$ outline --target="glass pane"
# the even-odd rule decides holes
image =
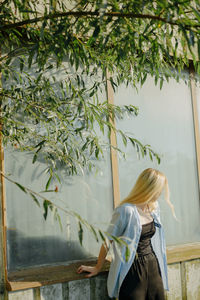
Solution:
[[[156,168],[165,173],[169,181],[171,196],[179,222],[174,219],[170,209],[164,200],[160,200],[162,218],[166,233],[167,244],[171,245],[191,242],[200,241],[200,218],[199,195],[197,171],[194,132],[190,88],[183,80],[179,83],[172,79],[168,82],[164,83],[162,90],[155,86],[153,79],[149,78],[137,94],[136,89],[129,87],[121,86],[116,93],[115,98],[115,104],[132,104],[139,107],[139,116],[131,118],[127,116],[123,121],[119,120],[117,123],[118,128],[132,134],[144,144],[150,144],[155,151],[161,155],[161,164],[159,165],[148,158],[142,159],[138,159],[136,152],[130,144],[126,150],[127,156],[126,162],[120,156],[119,161],[121,199],[128,195],[136,179],[143,169],[150,167]],[[118,138],[118,146],[123,148],[122,141]]]
[[[88,230],[84,230],[83,241],[83,247],[80,246],[78,235],[78,229],[77,224],[74,218],[59,210],[63,226],[63,230],[60,229],[59,223],[55,221],[52,213],[50,211],[46,221],[44,219],[42,213],[42,209],[35,204],[31,197],[23,192],[14,184],[6,181],[7,222],[8,231],[7,234],[8,258],[8,266],[9,270],[15,270],[25,267],[62,262],[68,262],[87,258],[97,256],[100,245],[95,241],[94,237]],[[52,183],[49,189],[54,189],[58,186],[58,193],[44,193],[43,195],[52,200],[56,205],[76,211],[91,224],[105,230],[112,214],[113,206],[112,182],[110,158],[110,151],[106,150],[105,158],[95,164],[100,168],[98,173],[85,174],[81,176],[66,177],[64,168],[59,173],[62,180],[62,184]],[[39,192],[43,190],[48,179],[48,176],[44,174],[46,166],[42,161],[32,164],[32,155],[7,148],[5,151],[5,164],[6,174],[10,174],[12,179],[33,190]],[[101,96],[105,100],[105,93]]]

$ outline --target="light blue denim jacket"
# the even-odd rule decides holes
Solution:
[[[109,234],[118,237],[123,237],[126,241],[129,247],[130,253],[129,261],[125,261],[125,253],[126,247],[122,246],[119,250],[119,245],[113,240],[113,245],[114,257],[111,263],[107,281],[108,293],[110,297],[118,297],[120,287],[134,260],[139,240],[141,235],[142,227],[140,223],[139,215],[136,206],[128,203],[122,205],[117,207],[113,212],[112,219],[107,231]],[[154,235],[151,240],[153,249],[158,259],[164,286],[165,289],[168,290],[167,262],[166,257],[166,249],[163,228],[160,221],[160,217],[159,206],[157,209],[151,213],[156,227],[156,231]]]

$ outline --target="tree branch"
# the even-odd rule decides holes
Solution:
[[[54,19],[64,17],[70,16],[75,17],[99,17],[102,15],[97,11],[81,11],[83,12],[77,11],[71,11],[67,12],[62,12],[52,13],[45,16],[27,20],[10,24],[0,26],[0,30],[3,31],[9,29],[20,27],[22,26],[40,22],[46,20]],[[183,23],[181,19],[173,21],[168,20],[164,18],[158,16],[146,14],[123,13],[122,13],[120,12],[107,12],[103,15],[107,17],[124,18],[132,18],[147,19],[160,21],[167,24],[179,26],[180,25],[184,26],[183,25]],[[194,24],[190,25],[185,24],[185,27],[191,28],[192,27],[200,27],[200,25],[198,24]]]
[[[23,55],[24,53],[24,55],[28,52],[26,52],[29,47],[31,48],[31,46],[29,45],[24,45],[24,47],[22,48],[18,48],[11,51],[5,55],[0,57],[0,62],[1,62],[10,58],[12,58],[17,55]]]
[[[1,171],[0,170],[0,175],[2,176],[10,182],[16,185],[25,193],[29,194],[34,200],[37,204],[37,205],[41,205],[40,204],[37,198],[48,204],[47,205],[52,211],[51,207],[53,207],[56,209],[58,209],[68,215],[74,218],[77,222],[78,223],[80,223],[85,226],[85,228],[89,230],[93,235],[95,238],[97,242],[99,237],[103,242],[110,243],[110,237],[114,237],[114,239],[117,243],[122,244],[126,247],[128,248],[128,244],[119,237],[116,237],[111,235],[106,231],[104,231],[96,226],[95,225],[91,225],[89,222],[76,212],[72,210],[69,208],[64,208],[60,205],[54,202],[46,197],[35,191],[29,188],[24,186],[8,177]],[[66,205],[65,201],[61,199],[59,199],[60,202]],[[61,222],[59,214],[57,212],[57,218],[59,215],[60,224],[61,226]],[[105,238],[109,237],[109,239]],[[55,189],[54,192],[56,192]]]

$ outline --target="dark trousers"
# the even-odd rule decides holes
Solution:
[[[121,286],[118,300],[165,300],[164,293],[163,283],[162,281],[161,274],[159,266],[158,261],[154,253],[150,253],[150,254],[139,256],[135,259]]]

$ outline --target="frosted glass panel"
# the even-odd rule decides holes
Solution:
[[[100,246],[94,239],[88,231],[84,232],[83,247],[79,245],[76,223],[73,218],[60,211],[59,212],[62,220],[63,230],[61,231],[59,224],[55,221],[51,212],[49,214],[45,222],[42,213],[42,209],[37,206],[30,197],[10,182],[6,181],[7,217],[7,224],[8,230],[7,234],[8,242],[8,264],[9,270],[36,265],[77,260],[97,256]],[[109,156],[109,152],[106,161],[100,163],[101,172],[95,174],[88,174],[84,176],[65,177],[64,172],[60,172],[63,177],[63,183],[58,185],[58,192],[53,194],[47,193],[45,194],[47,198],[52,200],[60,206],[74,210],[80,214],[92,224],[106,230],[113,209],[111,175]],[[35,191],[39,191],[43,190],[47,179],[44,175],[45,165],[37,162],[33,165],[30,155],[16,151],[6,150],[5,157],[6,173],[12,174],[12,178]],[[55,189],[55,184],[50,185],[50,189]]]
[[[84,230],[83,239],[83,247],[81,247],[78,238],[78,228],[75,219],[59,210],[63,226],[63,230],[60,229],[59,223],[55,221],[52,213],[50,212],[46,221],[44,220],[42,208],[39,208],[30,197],[13,184],[6,180],[7,221],[7,230],[8,266],[9,270],[36,265],[73,261],[87,258],[97,256],[99,251],[100,246],[88,230]],[[81,176],[66,176],[64,167],[58,172],[62,183],[54,182],[49,186],[50,190],[58,186],[58,193],[45,193],[44,196],[53,201],[58,205],[64,208],[70,209],[78,213],[91,224],[106,231],[113,209],[113,200],[110,152],[107,146],[105,150],[105,158],[95,162],[99,171]],[[45,173],[46,165],[41,161],[36,161],[34,165],[32,163],[32,155],[7,148],[5,151],[5,168],[6,174],[10,174],[12,179],[27,187],[37,192],[44,191],[48,177]],[[109,143],[107,133],[102,137],[103,143]],[[99,97],[105,102],[106,96],[103,90]],[[98,127],[96,131],[98,134]]]
[[[8,265],[9,270],[38,265],[72,261],[97,256],[100,246],[95,240],[90,232],[84,229],[83,242],[83,247],[81,247],[78,238],[78,228],[74,218],[66,214],[60,210],[59,213],[61,217],[63,228],[62,232],[52,213],[50,211],[46,221],[44,220],[42,208],[37,207],[32,198],[10,182],[6,181],[7,223],[7,231]],[[54,181],[49,187],[50,190],[58,186],[58,192],[53,194],[49,193],[42,194],[62,207],[73,210],[78,213],[90,223],[102,229],[106,229],[112,213],[113,207],[112,180],[111,174],[110,153],[107,146],[105,158],[95,164],[100,168],[98,173],[85,174],[82,176],[75,176],[71,177],[67,176],[64,168],[59,170],[59,174],[62,179],[62,185]],[[6,174],[10,174],[12,179],[27,187],[37,192],[44,190],[48,177],[45,173],[46,165],[40,160],[32,164],[32,155],[7,148],[5,151],[5,168]],[[71,75],[70,79],[76,83],[76,76],[74,80],[74,70],[70,67],[66,61],[63,65],[64,69],[52,69],[45,75],[56,77],[58,82],[66,78],[66,69]],[[94,82],[101,79],[101,74],[91,77],[85,76],[85,86],[92,86]],[[106,96],[105,89],[98,93],[99,101],[106,101]],[[102,144],[109,143],[106,132]],[[4,87],[9,86],[13,81],[6,82],[3,80]],[[34,75],[36,70],[31,67],[31,75]],[[13,62],[16,67],[18,67],[18,62]]]
[[[168,82],[164,83],[162,90],[155,86],[153,79],[149,78],[137,94],[136,89],[129,87],[121,86],[115,94],[115,104],[132,104],[139,107],[139,116],[131,118],[127,117],[123,120],[117,121],[117,126],[128,133],[132,133],[137,138],[144,144],[150,144],[155,151],[161,155],[161,163],[159,166],[156,161],[152,162],[149,158],[139,159],[131,144],[123,150],[127,153],[127,159],[125,162],[120,156],[119,161],[121,200],[127,195],[134,184],[136,179],[143,169],[150,167],[156,168],[165,173],[169,181],[171,196],[171,200],[174,204],[179,223],[174,219],[170,209],[164,201],[163,195],[160,202],[162,218],[166,233],[167,244],[169,245],[200,241],[200,212],[197,170],[193,122],[190,87],[182,81],[179,83],[172,79]],[[118,138],[118,146],[123,148],[122,141]]]

